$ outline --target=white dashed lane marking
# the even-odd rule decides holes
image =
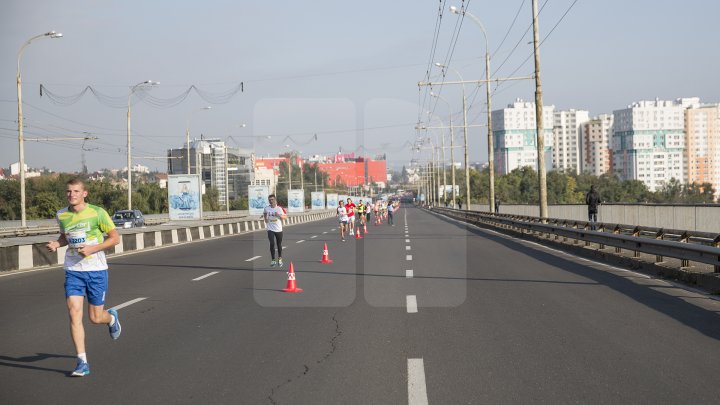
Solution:
[[[423,358],[417,359],[408,359],[408,405],[427,405],[428,403],[424,365]]]
[[[123,308],[127,307],[136,303],[144,300],[148,298],[149,297],[140,297],[142,298],[137,298],[133,300],[123,303],[111,308],[112,309],[119,310]]]
[[[263,256],[255,256],[251,258],[250,258],[244,261],[249,262],[250,262],[262,257]]]
[[[216,272],[212,272],[199,277],[197,278],[191,280],[193,281],[198,281],[214,275],[219,273],[217,270]]]
[[[304,240],[300,240],[295,243],[297,244],[302,243],[306,241]]]
[[[414,277],[414,273],[413,270],[406,270],[406,278],[412,278]]]
[[[411,261],[412,259],[412,255],[406,255],[406,259],[407,261]]]
[[[407,295],[406,298],[407,309],[407,313],[416,313],[418,312],[417,299],[415,295]]]
[[[411,246],[406,246],[406,251],[407,251],[411,250]]]

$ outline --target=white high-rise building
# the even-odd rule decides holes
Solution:
[[[566,111],[554,111],[553,136],[553,170],[570,171],[579,174],[582,168],[581,161],[581,147],[580,135],[582,125],[589,121],[589,111],[571,109]]]
[[[603,114],[594,117],[581,126],[581,156],[582,171],[595,176],[600,176],[612,170],[612,151],[610,143],[613,127],[613,115],[609,114]]]
[[[614,127],[612,140],[613,158],[613,170],[622,180],[639,180],[646,184],[650,191],[656,191],[673,179],[686,182],[684,157],[685,151],[685,109],[694,104],[699,104],[699,99],[693,99],[679,99],[675,101],[640,101],[632,104],[625,109],[614,111]]]
[[[504,175],[517,168],[529,166],[537,170],[538,161],[536,137],[536,104],[519,99],[504,109],[492,111],[492,127],[494,138],[494,161],[497,174]],[[544,143],[546,170],[551,170],[553,162],[552,149],[553,143],[554,106],[546,104],[543,109]]]
[[[228,146],[221,139],[193,139],[190,144],[190,174],[200,174],[202,182],[208,187],[212,187],[218,190],[218,201],[222,206],[225,202],[226,198],[233,199],[247,196],[247,186],[251,183],[254,172],[253,167],[253,154],[251,150]],[[187,145],[182,148],[168,150],[168,174],[186,174],[188,170]]]

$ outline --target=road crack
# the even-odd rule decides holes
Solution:
[[[338,339],[343,333],[336,313],[333,315],[332,320],[335,324],[335,333],[330,342],[330,349],[319,359],[313,364],[313,367],[320,365],[326,361],[334,354],[338,347]],[[271,404],[276,405],[278,404],[274,397],[276,393],[286,386],[308,375],[311,369],[307,364],[303,365],[304,370],[303,372],[272,388],[268,398]]]

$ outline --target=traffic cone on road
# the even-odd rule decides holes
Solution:
[[[355,239],[363,239],[363,238],[360,233],[359,228],[360,227],[356,228],[356,234]]]
[[[292,262],[291,261],[288,273],[288,278],[287,285],[286,289],[281,290],[284,292],[291,293],[296,293],[303,292],[303,290],[297,287],[296,278],[294,270],[294,266]]]
[[[322,256],[321,263],[327,264],[328,263],[332,263],[333,261],[329,259],[328,250],[327,244],[325,242],[324,247],[323,254]]]
[[[366,235],[368,233],[367,228],[365,222],[363,225],[363,230]]]

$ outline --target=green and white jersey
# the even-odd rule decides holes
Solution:
[[[81,211],[76,213],[65,207],[57,212],[56,217],[61,233],[65,234],[68,243],[68,247],[65,256],[64,269],[75,271],[93,271],[104,270],[108,269],[105,253],[101,251],[89,256],[84,257],[78,253],[79,246],[88,245],[96,245],[104,242],[104,234],[114,229],[115,226],[107,212],[102,208],[87,203],[85,208]]]

